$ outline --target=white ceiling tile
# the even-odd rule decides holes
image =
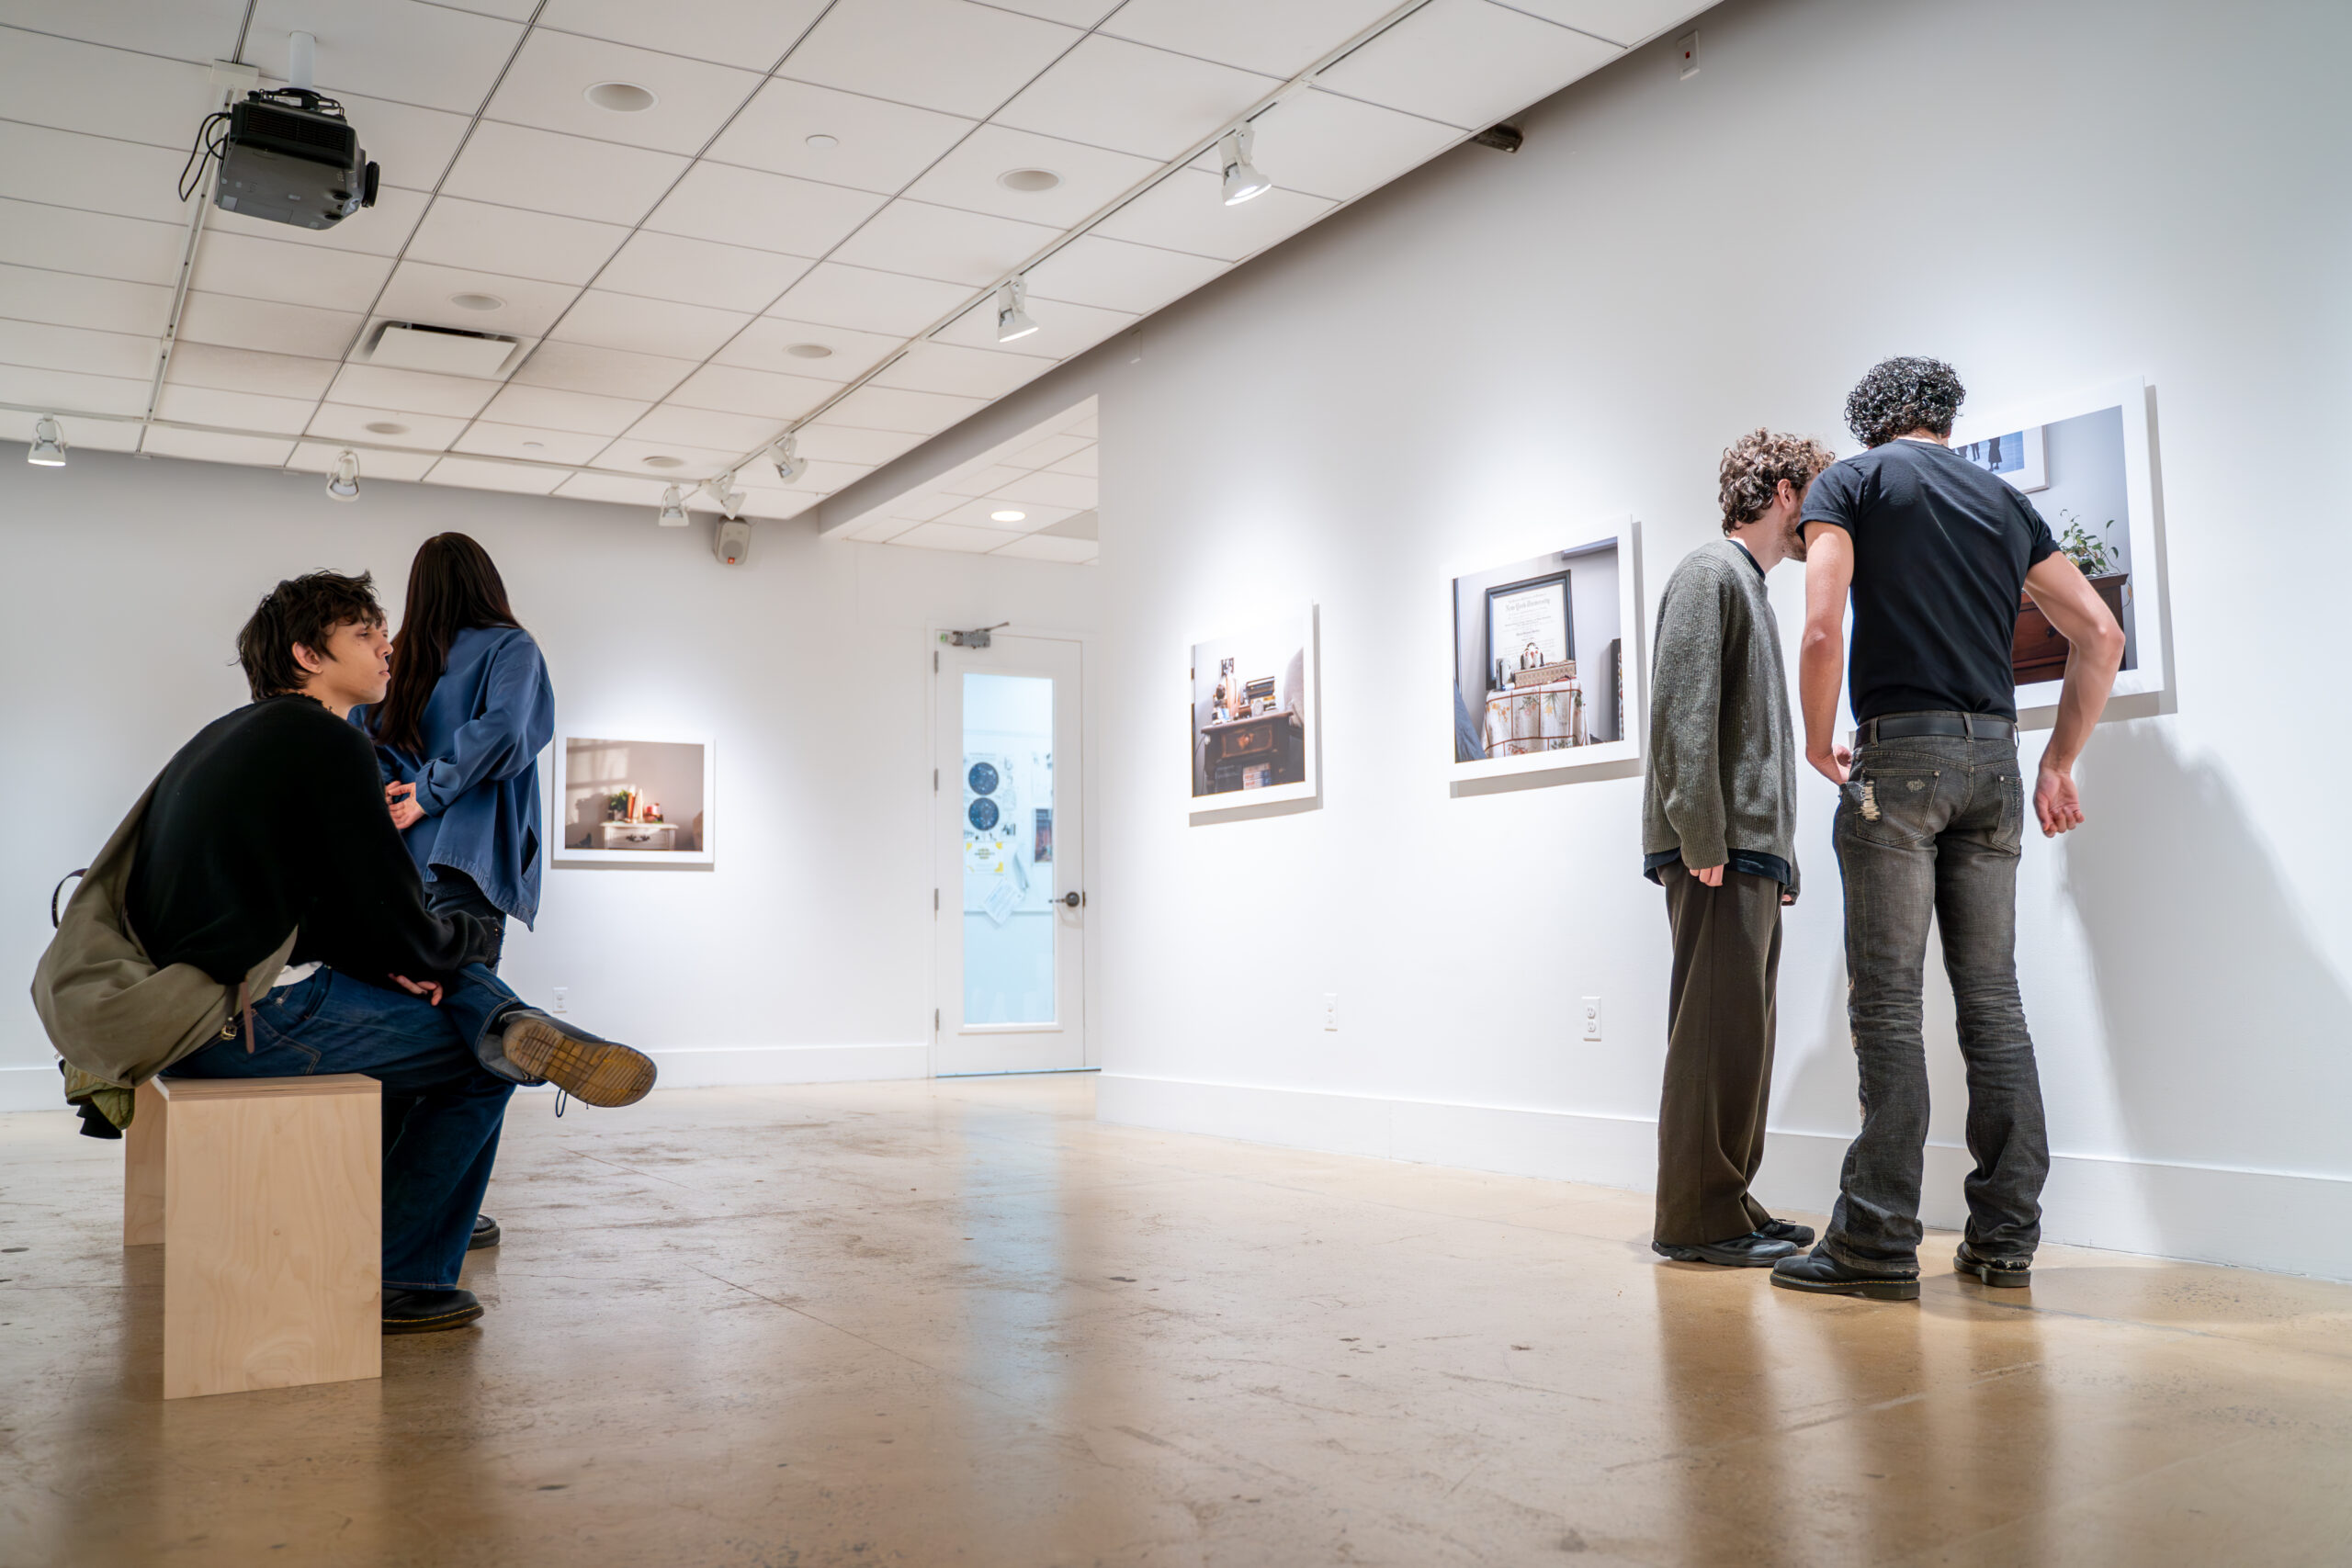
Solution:
[[[1319,86],[1472,130],[1490,125],[1618,57],[1622,51],[1608,43],[1483,0],[1433,0],[1428,5],[1321,74]]]
[[[1031,271],[1027,278],[1033,300],[1062,300],[1105,309],[1148,313],[1189,292],[1228,269],[1227,264],[1213,259],[1091,235],[1082,235]],[[1046,319],[1033,301],[1029,313],[1042,321]]]
[[[884,543],[908,531],[916,525],[903,519],[876,515],[868,517],[844,530],[838,537],[865,542]]]
[[[1503,0],[1511,7],[1583,31],[1626,48],[1637,45],[1707,8],[1690,0]]]
[[[0,197],[186,225],[188,209],[175,196],[176,182],[186,152],[74,134],[41,127],[0,121]]]
[[[501,463],[480,457],[450,457],[439,460],[425,477],[425,483],[499,491],[547,495],[569,476],[561,468],[542,468]]]
[[[0,199],[0,263],[95,277],[166,286],[174,284],[186,237],[184,225]]]
[[[760,73],[561,32],[535,28],[500,84],[485,114],[492,119],[684,154],[697,152],[763,80]],[[652,93],[655,102],[640,111],[624,112],[600,107],[587,97],[589,88],[604,83],[628,84]]]
[[[841,263],[942,280],[975,288],[991,284],[1061,235],[1060,229],[902,199],[891,202],[832,254]]]
[[[842,462],[875,467],[885,464],[922,444],[929,436],[920,433],[885,432],[834,425],[822,422],[805,426],[795,433],[799,455],[815,461]]]
[[[918,333],[969,299],[971,289],[959,285],[831,263],[822,263],[784,295],[767,313],[779,317],[904,337]]]
[[[1082,36],[1075,29],[962,0],[840,0],[786,62],[785,73],[800,80],[976,118],[985,118]]]
[[[1090,441],[1083,449],[1068,457],[1060,459],[1048,466],[1048,471],[1091,476],[1099,475],[1100,446]]]
[[[0,317],[122,333],[151,338],[158,338],[168,323],[173,291],[164,286],[0,264]]]
[[[368,483],[372,480],[415,482],[422,479],[438,459],[435,455],[375,451],[356,452],[360,469],[361,502],[365,502]],[[297,471],[319,474],[333,473],[345,446],[340,442],[304,441],[299,444],[283,466]]]
[[[1019,479],[1031,470],[1013,468],[1001,463],[983,463],[979,467],[943,477],[934,486],[942,493],[957,499],[958,505],[965,499],[984,497],[1000,485]]]
[[[161,343],[156,337],[17,320],[0,320],[0,362],[22,367],[129,378],[152,377],[160,359]]]
[[[1119,0],[990,0],[1002,9],[1080,28],[1090,28],[1118,8]]]
[[[780,422],[797,419],[839,390],[839,385],[801,377],[747,369],[730,366],[710,365],[698,369],[672,393],[669,400],[682,406],[752,415]]]
[[[581,344],[544,342],[510,378],[516,382],[645,402],[660,400],[695,367],[693,360],[637,354]],[[596,429],[602,426],[520,418],[514,423],[548,423],[561,428]]]
[[[446,449],[469,427],[467,419],[334,402],[321,404],[312,414],[304,434],[327,440],[382,443],[396,446],[435,450]],[[369,426],[397,427],[372,430]]]
[[[545,333],[581,291],[573,286],[409,260],[400,263],[376,306],[375,314],[394,320],[517,336],[537,336]],[[464,308],[453,302],[457,295],[486,296],[503,302],[497,308],[485,310]]]
[[[882,506],[882,513],[902,524],[933,521],[961,503],[963,498],[926,490],[919,490],[896,498]]]
[[[996,118],[1004,125],[1160,160],[1184,153],[1189,146],[1219,131],[1281,83],[1277,79],[1097,34],[1084,40],[1000,112]]]
[[[1099,438],[1100,431],[1099,413],[1089,412],[1081,417],[1063,426],[1063,431],[1068,434],[1081,435],[1091,438]],[[1091,403],[1093,400],[1090,398],[1088,401]]]
[[[1053,362],[1033,356],[921,341],[875,379],[873,385],[993,400],[1001,397],[1055,367]]]
[[[323,396],[338,368],[336,361],[260,352],[182,340],[173,350],[169,376],[174,383],[307,400],[314,402]]]
[[[642,230],[628,240],[596,280],[599,289],[735,310],[757,311],[764,309],[807,271],[811,262],[778,253]]]
[[[1039,331],[1003,346],[1003,351],[1057,360],[1071,357],[1129,327],[1141,318],[1136,313],[1035,299],[1033,294],[1027,311],[1038,324]],[[995,310],[992,299],[976,306],[935,334],[933,341],[989,349],[997,348]]]
[[[271,301],[191,291],[183,302],[179,326],[179,339],[314,358],[341,359],[367,318],[357,312],[332,311]]]
[[[933,522],[921,524],[888,540],[890,545],[977,554],[989,553],[1008,542],[1009,535],[1000,530],[966,527]]]
[[[245,40],[244,60],[285,62],[292,29],[315,35],[318,89],[328,96],[361,95],[468,114],[480,107],[524,31],[519,25],[418,0],[258,0]]]
[[[0,25],[11,25],[107,45],[202,63],[232,54],[244,18],[246,0],[114,0],[107,4],[61,5],[55,0],[0,0]]]
[[[632,148],[526,127],[483,120],[454,164],[442,188],[445,194],[609,222],[634,224],[645,216],[686,167],[689,160],[677,154]]]
[[[987,400],[888,389],[868,384],[849,394],[828,411],[828,419],[836,423],[865,428],[908,432],[934,433],[944,430],[987,406]]]
[[[747,499],[741,510],[741,516],[780,521],[791,519],[804,513],[822,500],[826,492],[764,491],[752,490],[747,492]]]
[[[646,221],[646,226],[660,231],[756,247],[805,257],[821,257],[882,205],[885,198],[876,194],[734,166],[705,163],[696,165]]]
[[[887,194],[897,193],[949,150],[976,125],[974,120],[780,77],[768,83],[717,141],[708,156],[714,161]],[[832,138],[834,146],[810,146],[811,137]]]
[[[422,195],[435,189],[464,140],[472,116],[403,102],[345,93],[337,96],[368,158],[379,164],[381,186]],[[387,203],[380,190],[377,209],[366,209],[334,226],[340,230],[372,219]],[[273,86],[285,85],[265,70],[264,83]]]
[[[1035,535],[1015,537],[990,553],[999,556],[1071,564],[1086,564],[1099,558],[1100,541]]]
[[[510,423],[596,434],[610,438],[625,430],[650,406],[646,402],[533,385],[510,383],[484,408],[483,417]]]
[[[1006,535],[1037,532],[1072,514],[1079,509],[1021,504],[1005,499],[981,498],[964,501],[938,519],[940,523],[955,526],[991,529]],[[1019,513],[1015,516],[999,517],[1000,513]]]
[[[698,447],[676,443],[652,443],[624,438],[611,443],[597,458],[595,466],[602,468],[661,478],[670,483],[692,483],[710,479],[727,471],[742,456],[739,450]],[[672,458],[680,459],[677,467],[665,466]]]
[[[1178,171],[1096,227],[1095,233],[1237,262],[1304,229],[1334,207],[1334,201],[1277,186],[1237,206],[1224,205],[1220,176],[1194,167]]]
[[[456,9],[517,21],[529,19],[538,8],[539,0],[439,0]]]
[[[754,492],[783,493],[820,496],[832,493],[863,479],[878,465],[825,460],[810,460],[800,476],[788,485],[779,479],[771,465],[755,461],[740,470],[738,483]]]
[[[539,16],[539,26],[703,60],[740,64],[757,62],[763,69],[775,62],[825,8],[825,0],[697,0],[690,6],[650,6],[638,0],[550,0]]]
[[[390,257],[400,254],[426,209],[427,197],[422,192],[380,186],[377,203],[326,229],[317,231],[212,208],[206,216],[205,232],[273,241],[298,246]]]
[[[1266,5],[1263,0],[1126,0],[1103,30],[1120,38],[1281,78],[1296,74],[1395,9],[1395,0],[1284,0],[1279,5]]]
[[[717,363],[808,377],[839,383],[851,381],[903,347],[904,338],[890,334],[855,332],[842,327],[763,317],[751,324],[715,356]],[[826,354],[793,353],[794,348],[829,350]]]
[[[1385,184],[1431,158],[1461,140],[1461,130],[1438,121],[1329,93],[1309,91],[1293,95],[1256,118],[1253,164],[1285,188],[1345,201]],[[1216,172],[1214,154],[1197,161],[1194,167]]]
[[[909,188],[906,195],[923,201],[1063,228],[1072,227],[1158,171],[1159,162],[992,124],[981,127]],[[1061,183],[1045,191],[1015,190],[1002,184],[1000,177],[1011,171],[1044,170],[1058,176]]]
[[[364,311],[370,306],[392,269],[388,257],[301,246],[217,231],[200,239],[190,287],[212,292],[329,310]]]
[[[1092,509],[1099,503],[1098,481],[1092,477],[1040,471],[1030,473],[999,486],[990,493],[992,498],[1014,502],[1035,509],[1057,509],[1071,512]]]
[[[780,434],[779,421],[763,416],[705,410],[667,403],[651,411],[626,433],[629,439],[650,443],[677,443],[707,449],[748,452],[771,441]]]
[[[149,427],[142,450],[155,456],[273,468],[282,466],[296,444],[289,438],[222,434]]]
[[[1048,469],[1093,446],[1084,438],[1068,435],[1052,435],[1022,447],[1003,457],[1002,462],[1007,467],[1023,470]]]
[[[561,498],[658,508],[669,480],[645,479],[600,474],[577,474],[564,479],[552,493]]]
[[[28,31],[11,30],[0,35],[0,102],[12,120],[186,151],[202,117],[219,106],[220,91],[211,85],[208,66]]]
[[[331,387],[330,397],[340,402],[423,413],[468,418],[477,414],[499,388],[499,382],[366,365],[345,365]]]
[[[699,361],[707,357],[752,319],[751,312],[717,310],[710,308],[590,289],[582,294],[550,333],[553,340]]]
[[[144,415],[153,376],[136,379],[27,367],[0,365],[0,402],[40,406],[65,412]],[[70,447],[77,436],[70,420],[63,433]]]
[[[606,436],[532,426],[520,426],[478,420],[456,438],[455,450],[478,455],[505,457],[541,461],[585,464],[593,461],[610,441]]]
[[[586,285],[629,236],[628,227],[446,197],[435,201],[407,249],[409,260],[576,286]]]

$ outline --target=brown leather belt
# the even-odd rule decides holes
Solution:
[[[1928,713],[1888,716],[1861,723],[1855,731],[1856,743],[1865,745],[1891,739],[1916,737],[1941,737],[2016,741],[2017,727],[2012,721],[1987,716],[1956,713]]]

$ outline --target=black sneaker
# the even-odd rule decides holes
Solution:
[[[1788,1242],[1795,1248],[1802,1249],[1811,1247],[1816,1239],[1815,1232],[1810,1227],[1780,1219],[1773,1219],[1758,1228],[1758,1234],[1775,1239]]]
[[[1653,1251],[1674,1261],[1713,1264],[1725,1267],[1770,1268],[1778,1259],[1791,1256],[1795,1248],[1789,1243],[1756,1231],[1719,1242],[1687,1246],[1652,1242]]]
[[[501,1228],[496,1221],[485,1213],[478,1213],[468,1247],[469,1251],[498,1247],[502,1238]]]
[[[428,1333],[458,1328],[482,1318],[485,1310],[472,1292],[462,1289],[434,1291],[385,1287],[382,1291],[382,1332],[386,1335]]]
[[[647,1055],[632,1047],[602,1039],[538,1010],[525,1008],[505,1015],[502,1043],[507,1060],[532,1077],[554,1083],[564,1091],[588,1104],[606,1108],[625,1106],[642,1099],[655,1084],[656,1066]]]
[[[1978,1252],[1964,1240],[1955,1253],[1954,1265],[1956,1273],[1973,1276],[1989,1287],[2025,1288],[2030,1283],[2030,1256],[1998,1257]]]
[[[1817,1248],[1814,1253],[1784,1258],[1775,1265],[1770,1283],[1781,1288],[1814,1293],[1840,1294],[1883,1300],[1917,1300],[1920,1293],[1917,1273],[1903,1275],[1874,1275],[1849,1269]]]

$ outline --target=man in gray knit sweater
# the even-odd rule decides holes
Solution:
[[[1834,456],[1813,440],[1757,429],[1724,452],[1719,475],[1724,538],[1696,548],[1669,578],[1658,612],[1644,815],[1645,874],[1664,886],[1673,945],[1653,1249],[1673,1260],[1766,1268],[1815,1239],[1809,1228],[1773,1219],[1747,1191],[1762,1157],[1773,1048],[1781,906],[1796,899],[1795,749],[1776,620],[1766,593],[1766,573],[1805,551],[1797,525],[1807,489]]]

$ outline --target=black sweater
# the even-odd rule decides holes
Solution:
[[[285,694],[238,709],[205,728],[165,766],[142,824],[130,885],[127,910],[133,929],[158,967],[185,961],[232,986],[300,927],[290,963],[317,961],[368,983],[389,987],[390,976],[442,980],[487,952],[487,931],[469,916],[437,917],[426,908],[422,880],[389,816],[374,752],[365,735],[309,696]]]

